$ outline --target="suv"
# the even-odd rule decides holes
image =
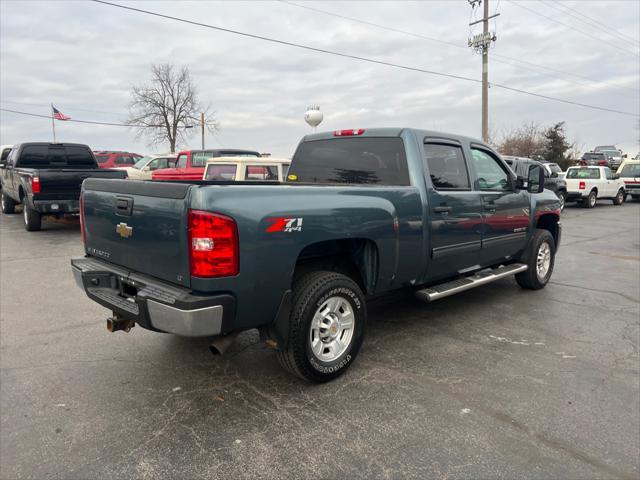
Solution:
[[[560,209],[564,210],[567,193],[567,189],[565,180],[559,177],[557,170],[562,171],[558,165],[554,163],[542,163],[532,159],[524,157],[506,156],[502,156],[504,160],[519,177],[527,177],[529,170],[532,165],[541,165],[544,171],[545,181],[545,188],[554,192],[560,201]]]
[[[625,160],[618,172],[619,177],[625,182],[625,192],[635,200],[640,200],[640,159],[636,160]]]
[[[94,151],[99,168],[109,168],[132,167],[136,162],[142,158],[140,154],[121,151]]]

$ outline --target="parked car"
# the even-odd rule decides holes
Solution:
[[[549,170],[550,174],[550,175],[554,173],[558,175],[556,176],[563,179],[565,175],[565,173],[560,166],[556,163],[543,161],[544,162],[540,162]]]
[[[495,151],[477,139],[429,131],[385,128],[346,130],[308,135],[298,146],[285,184],[257,184],[245,181],[231,184],[146,182],[87,180],[83,187],[83,229],[86,256],[71,259],[74,277],[90,298],[114,312],[107,324],[111,331],[128,330],[137,323],[144,328],[187,336],[218,336],[211,345],[219,351],[240,331],[257,327],[277,351],[281,365],[295,375],[316,382],[332,380],[353,364],[365,336],[366,297],[404,288],[412,289],[420,299],[429,302],[512,275],[524,289],[541,289],[549,282],[561,237],[560,202],[552,192],[544,190],[544,173],[540,165],[532,165],[527,178],[517,177]]]
[[[71,213],[78,213],[80,209],[79,200],[81,185],[84,180],[91,177],[123,179],[127,176],[123,171],[100,169],[92,152],[87,145],[68,143],[43,143],[26,143],[15,145],[6,160],[0,162],[0,178],[2,185],[1,207],[4,214],[14,214],[16,204],[22,204],[25,228],[29,231],[40,230],[42,216],[59,216]]]
[[[504,156],[502,157],[515,173],[519,176],[526,177],[531,166],[534,165],[539,165],[544,169],[545,183],[545,187],[555,193],[560,201],[560,207],[561,211],[564,210],[567,193],[566,183],[563,179],[559,178],[558,173],[554,171],[546,164],[524,157]]]
[[[13,145],[4,145],[0,146],[0,163],[4,163],[7,159],[11,150],[13,147]],[[0,192],[1,190],[1,182],[0,184]]]
[[[595,207],[598,199],[609,199],[613,201],[614,205],[622,205],[626,195],[624,182],[607,167],[570,167],[566,173],[565,179],[567,187],[567,201],[577,201],[587,208],[591,208]]]
[[[133,153],[121,151],[94,151],[98,164],[100,168],[121,168],[132,167],[143,156],[136,153]]]
[[[126,171],[129,179],[136,180],[151,180],[153,172],[157,170],[171,167],[175,165],[176,155],[177,154],[170,153],[166,154],[154,154],[140,158],[133,166],[122,168],[121,169]]]
[[[255,151],[232,149],[215,149],[211,150],[195,150],[183,151],[178,154],[175,167],[153,171],[152,180],[201,180],[203,176],[206,163],[209,159],[221,157],[234,156],[260,157],[260,153]]]
[[[212,160],[208,160],[205,169],[203,180],[232,181],[285,181],[291,160],[287,159],[280,159],[271,157],[267,158],[235,157],[225,157],[224,159]]]
[[[604,153],[600,152],[588,152],[583,154],[579,162],[579,166],[609,166],[609,163]]]
[[[637,160],[625,160],[618,171],[619,177],[624,181],[625,187],[625,192],[635,200],[640,200],[640,159]]]

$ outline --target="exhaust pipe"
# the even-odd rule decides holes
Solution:
[[[114,316],[107,319],[107,328],[109,332],[114,332],[122,330],[128,333],[135,325],[135,321],[128,319],[123,318],[115,313]]]
[[[240,332],[241,331],[237,331],[231,333],[227,335],[221,336],[216,337],[211,343],[209,348],[213,355],[223,355],[226,351],[233,343],[236,339]]]

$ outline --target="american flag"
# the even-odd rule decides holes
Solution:
[[[52,114],[53,118],[59,120],[66,121],[71,119],[71,117],[67,116],[62,113],[52,105],[51,104],[52,110]]]

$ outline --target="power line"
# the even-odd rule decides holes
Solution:
[[[87,120],[70,119],[64,121],[72,122],[88,124],[92,124],[112,126],[129,127],[145,127],[154,128],[161,127],[161,125],[151,125],[127,124],[108,122],[91,121]],[[0,111],[8,112],[18,114],[29,116],[51,119],[51,115],[46,115],[20,111],[3,108],[0,108]]]
[[[610,36],[619,41],[623,41],[626,44],[631,44],[632,47],[637,48],[637,42],[627,40],[626,38],[619,36],[614,29],[607,29],[603,28],[603,24],[594,20],[585,20],[570,12],[565,10],[566,6],[561,4],[557,2],[552,3],[552,2],[543,0],[542,4],[543,3],[557,11],[565,15],[572,17],[577,20],[586,25],[590,28],[598,28],[599,32],[610,35]]]
[[[299,4],[286,0],[277,0],[288,5],[355,22],[374,27],[384,30],[438,43],[468,51],[468,47],[436,38],[417,33],[379,24],[353,17],[343,15],[306,5]],[[600,82],[595,81],[591,78],[554,68],[537,64],[510,56],[503,55],[493,52],[492,55],[496,62],[538,72],[541,70],[545,70],[588,81],[589,83],[574,81],[570,82],[585,86],[600,85]],[[623,89],[637,93],[637,90],[628,87],[618,86],[613,89]],[[548,76],[561,79],[568,81],[560,76],[545,74]],[[513,62],[530,66],[531,68],[524,67],[521,65],[514,65]],[[628,95],[617,92],[611,92],[617,95],[623,95],[628,98]],[[470,15],[470,24],[473,14],[473,9]]]
[[[179,22],[211,29],[277,44],[293,47],[315,52],[362,61],[368,63],[381,65],[422,73],[478,83],[482,83],[479,79],[429,70],[380,60],[373,59],[331,50],[324,49],[263,36],[194,21],[128,6],[117,4],[102,0],[91,0],[96,3],[145,14]],[[586,104],[540,94],[492,82],[491,87],[499,88],[527,95],[582,107],[636,117],[640,117],[640,114],[622,111],[609,108]]]
[[[99,110],[87,109],[75,107],[65,107],[64,110],[79,111],[94,113],[102,113],[121,116],[124,115],[120,112],[115,112]],[[43,104],[26,102],[22,102],[10,101],[2,99],[1,102],[7,104],[16,105],[45,107],[50,108],[50,104]]]
[[[518,7],[526,10],[534,14],[551,21],[582,34],[587,37],[592,39],[596,38],[590,33],[586,32],[566,23],[560,21],[554,18],[547,15],[541,13],[535,10],[525,6],[520,3],[515,1],[511,1],[511,4]],[[598,38],[598,41],[604,42],[613,47],[621,51],[637,57],[639,55],[636,53],[626,49],[604,39]]]
[[[611,27],[601,22],[601,21],[588,16],[577,10],[563,3],[558,0],[554,0],[557,4],[561,5],[565,8],[574,12],[581,16],[594,22],[600,27],[605,27],[611,30],[607,33],[614,34],[626,38],[634,43],[634,45],[638,45],[639,40],[619,32],[615,30],[615,27]]]

